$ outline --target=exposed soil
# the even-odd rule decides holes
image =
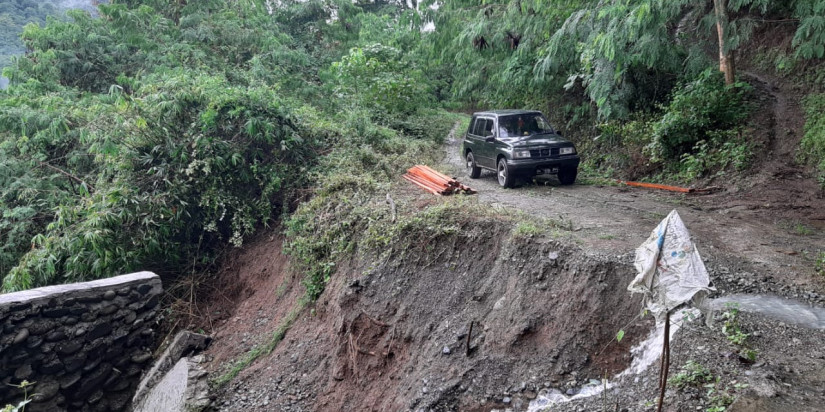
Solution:
[[[628,255],[619,261],[608,255],[587,255],[558,241],[511,237],[509,224],[484,221],[484,227],[467,227],[458,234],[440,238],[420,250],[396,250],[373,269],[353,261],[347,269],[340,269],[311,313],[299,319],[276,350],[243,372],[223,393],[217,405],[222,410],[331,410],[489,410],[506,397],[523,406],[545,385],[559,385],[572,379],[621,371],[629,362],[628,347],[642,336],[649,323],[640,322],[630,328],[636,338],[607,346],[617,331],[612,325],[626,325],[636,316],[641,301],[614,292],[634,277]],[[220,328],[210,353],[217,359],[246,331],[232,324]],[[473,325],[469,356],[466,347],[471,321]],[[251,300],[256,301],[267,293],[255,292]]]
[[[204,314],[201,327],[213,336],[214,340],[209,352],[212,359],[210,370],[215,373],[220,366],[229,363],[258,344],[265,341],[286,315],[303,292],[300,282],[293,282],[294,275],[289,267],[287,257],[282,254],[282,238],[271,234],[262,236],[235,252],[235,256],[229,258],[221,269],[220,274],[206,295],[200,301],[200,313]]]
[[[639,313],[640,303],[624,290],[633,275],[632,252],[671,208],[678,208],[707,262],[718,295],[740,292],[778,294],[823,304],[822,283],[805,253],[824,245],[821,229],[801,235],[772,216],[774,209],[720,208],[709,212],[693,197],[617,187],[559,186],[554,180],[502,191],[490,173],[468,183],[480,191],[476,201],[500,208],[515,209],[574,228],[558,237],[514,238],[508,223],[483,222],[420,248],[364,252],[363,258],[342,266],[315,307],[302,315],[271,355],[261,358],[218,394],[215,410],[292,411],[395,410],[525,410],[532,399],[551,388],[574,393],[594,379],[615,374],[628,365],[630,347],[648,334],[652,320],[633,323],[621,344],[610,343],[618,329],[626,326]],[[754,387],[772,386],[771,408],[823,401],[815,379],[785,372],[783,365],[820,371],[825,362],[814,354],[797,364],[793,357],[814,349],[819,335],[765,318],[757,322],[742,314],[744,330],[781,330],[782,339],[799,339],[799,352],[789,356],[772,336],[751,341],[762,364],[744,365],[727,353],[734,349],[719,332],[699,325],[687,327],[675,337],[674,372],[689,358],[703,363],[728,383],[771,376],[779,380],[753,382]],[[215,370],[256,343],[264,341],[301,293],[298,276],[290,276],[278,239],[261,239],[229,266],[222,276],[242,302],[218,329],[210,352]],[[651,410],[648,401],[656,397],[656,367],[637,378],[621,379],[606,396],[629,410]],[[672,411],[709,407],[705,391],[672,389],[668,396]],[[600,410],[603,400],[596,396],[557,407],[572,410]],[[447,144],[444,169],[462,173],[454,138]],[[412,193],[400,182],[398,202],[431,203],[429,195]],[[743,388],[733,394],[756,402],[769,402]],[[465,353],[470,320],[474,322],[470,356]],[[744,378],[750,370],[757,378]]]
[[[815,272],[814,259],[825,247],[825,198],[810,173],[793,161],[801,127],[798,98],[767,76],[749,73],[763,95],[764,155],[757,160],[764,166],[736,180],[712,182],[723,189],[711,195],[686,195],[615,186],[576,185],[563,187],[553,178],[526,183],[512,190],[501,189],[490,171],[472,181],[465,176],[455,134],[449,135],[441,168],[479,191],[475,201],[493,208],[522,211],[541,225],[548,219],[573,230],[560,232],[550,226],[541,237],[513,237],[511,224],[498,221],[477,222],[420,247],[399,246],[389,251],[360,251],[358,259],[342,263],[316,306],[304,311],[272,354],[262,357],[218,393],[214,410],[288,411],[525,410],[532,399],[553,389],[574,394],[594,379],[619,373],[630,362],[630,346],[644,338],[652,327],[651,319],[633,322],[641,303],[624,290],[633,276],[632,253],[666,214],[677,208],[705,259],[718,297],[734,293],[767,293],[797,299],[819,306],[825,305],[823,278]],[[719,381],[717,390],[738,398],[731,411],[815,410],[825,399],[825,357],[820,346],[825,332],[806,329],[757,314],[740,313],[741,329],[750,334],[746,346],[757,351],[756,362],[743,362],[739,355],[744,348],[730,343],[718,327],[708,328],[698,320],[688,323],[675,335],[671,377],[690,359],[706,366]],[[300,277],[289,269],[278,236],[260,239],[229,262],[218,278],[223,282],[208,312],[223,318],[214,329],[215,341],[208,353],[216,372],[255,344],[265,341],[301,295]],[[606,394],[560,405],[551,410],[653,410],[658,373],[654,366],[641,375],[618,379]],[[705,410],[717,404],[705,386],[689,386],[668,389],[666,411]],[[435,202],[430,195],[416,192],[399,180],[396,201],[401,209]],[[621,327],[628,331],[620,344],[612,340]]]

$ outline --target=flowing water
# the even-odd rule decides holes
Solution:
[[[759,313],[789,324],[794,324],[813,329],[825,329],[825,308],[815,307],[806,303],[790,299],[787,299],[772,295],[752,295],[741,294],[721,297],[710,302],[714,310],[724,310],[728,307],[732,306],[741,311]]]
[[[664,322],[657,322],[656,326],[644,341],[631,348],[632,359],[631,364],[628,368],[616,376],[617,378],[625,376],[636,375],[644,371],[653,364],[659,361],[661,354],[664,335]],[[546,389],[539,393],[536,399],[530,402],[527,412],[538,412],[555,404],[567,402],[600,394],[606,389],[611,388],[613,384],[595,381],[582,387],[578,393],[571,396],[566,395],[555,389]],[[671,340],[684,323],[696,318],[699,313],[699,309],[688,309],[680,311],[671,315],[671,324],[669,332]]]
[[[739,294],[721,297],[710,301],[710,307],[714,310],[721,311],[733,307],[741,311],[759,313],[789,324],[794,324],[813,329],[825,329],[825,308],[817,307],[798,301],[771,295],[755,295]],[[616,378],[640,374],[660,359],[664,334],[664,322],[657,322],[656,327],[646,339],[635,346],[631,349],[632,359],[631,365],[625,370],[616,376]],[[555,404],[567,402],[600,394],[613,385],[595,381],[582,387],[580,391],[576,394],[569,396],[556,389],[546,389],[539,393],[536,399],[530,402],[528,412],[538,412]],[[688,309],[671,315],[670,337],[672,341],[675,334],[684,323],[698,317],[699,309]]]

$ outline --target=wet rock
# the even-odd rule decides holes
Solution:
[[[56,308],[51,308],[42,310],[42,315],[46,317],[55,318],[64,316],[70,313],[70,309],[63,307]]]
[[[33,372],[32,366],[30,363],[26,363],[15,370],[14,374],[14,378],[18,381],[26,380],[32,376]]]
[[[69,389],[73,387],[79,382],[82,376],[80,373],[74,373],[65,376],[60,379],[60,388],[64,390]]]
[[[37,383],[34,388],[33,402],[38,403],[44,402],[50,400],[56,396],[60,388],[60,384],[55,381],[50,380],[43,382]]]
[[[119,309],[117,305],[114,304],[110,304],[100,309],[99,314],[102,315],[109,315],[115,312]]]
[[[112,324],[108,323],[103,323],[99,324],[91,329],[87,334],[87,339],[90,341],[94,340],[109,334],[112,332]]]
[[[151,353],[146,352],[144,353],[140,353],[135,355],[131,357],[132,362],[140,364],[144,363],[151,359],[152,356]]]
[[[35,349],[39,347],[43,342],[43,338],[39,336],[30,336],[27,340],[26,347],[30,349]]]
[[[16,345],[21,343],[26,340],[29,336],[30,333],[29,330],[24,328],[19,331],[15,336],[12,342],[12,344]]]
[[[66,335],[63,329],[58,329],[47,334],[45,338],[46,341],[49,342],[61,341],[65,339],[66,339]]]
[[[79,342],[73,341],[68,342],[64,343],[57,346],[56,352],[62,355],[69,355],[74,353],[81,349],[83,345]]]

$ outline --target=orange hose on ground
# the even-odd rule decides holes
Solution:
[[[670,191],[682,193],[691,193],[695,191],[695,189],[686,188],[659,184],[639,182],[629,181],[623,181],[619,180],[618,182],[629,186],[645,188],[657,189]]]

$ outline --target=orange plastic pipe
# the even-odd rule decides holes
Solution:
[[[645,188],[657,189],[670,191],[682,193],[690,193],[694,192],[694,189],[666,185],[650,183],[639,182],[629,181],[623,181],[619,180],[618,182],[629,186]]]

